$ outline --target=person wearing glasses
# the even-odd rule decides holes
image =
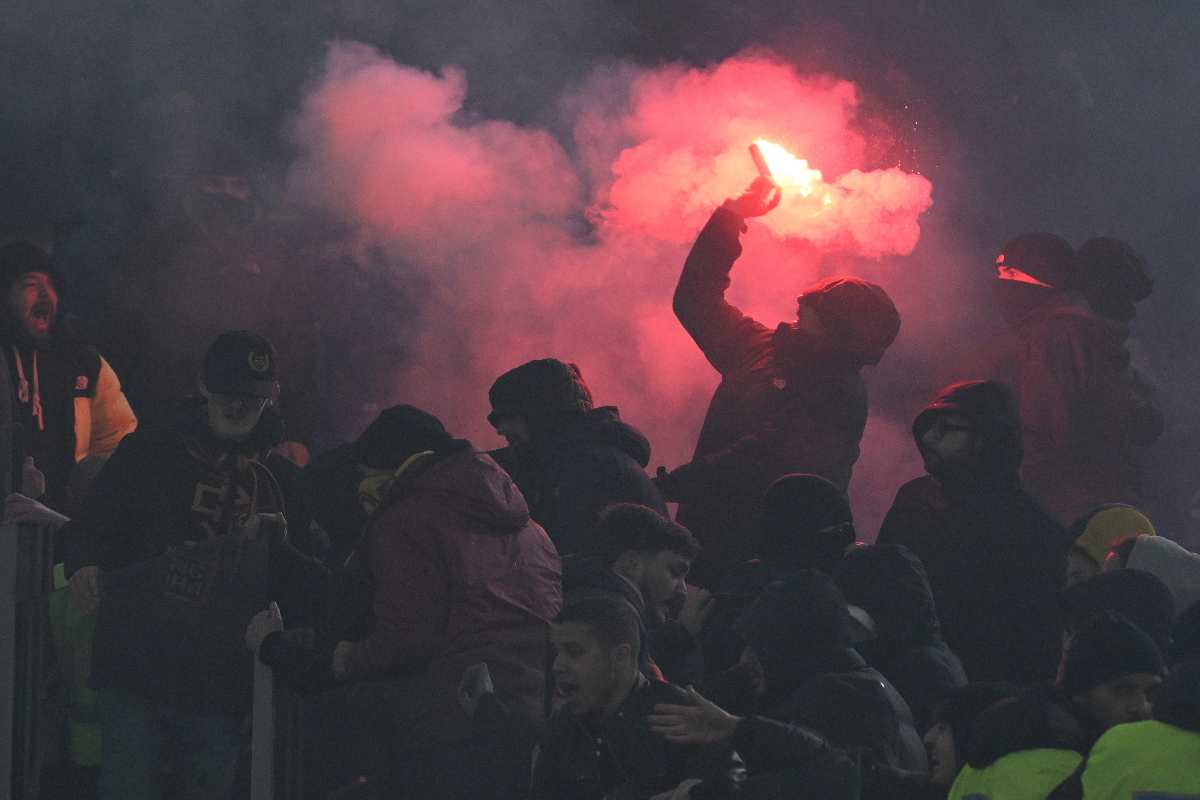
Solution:
[[[1062,635],[1057,594],[1065,582],[1069,537],[1058,523],[1023,489],[1019,478],[1023,451],[1021,418],[1013,391],[998,381],[973,380],[949,385],[917,416],[912,428],[927,474],[902,485],[882,525],[877,543],[903,545],[917,555],[925,566],[947,644],[961,660],[970,681],[1006,681],[1021,685],[1054,678]]]

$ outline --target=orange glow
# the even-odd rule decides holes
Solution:
[[[795,189],[802,197],[810,197],[823,180],[822,171],[810,167],[806,159],[798,158],[781,145],[762,138],[754,140],[767,164],[776,183],[783,189]],[[832,201],[827,193],[823,200],[823,205],[829,205]]]

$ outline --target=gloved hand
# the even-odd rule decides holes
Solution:
[[[752,183],[739,197],[726,200],[722,207],[743,219],[764,215],[779,205],[782,195],[780,187],[766,177],[759,176]]]

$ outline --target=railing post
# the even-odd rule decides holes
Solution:
[[[17,578],[18,538],[16,526],[0,526],[0,732],[3,744],[0,748],[0,793],[15,798],[14,786],[13,761],[15,726],[15,700],[17,661],[16,644],[17,616]]]
[[[274,800],[275,793],[276,717],[273,671],[255,658],[254,663],[251,757],[251,800]]]

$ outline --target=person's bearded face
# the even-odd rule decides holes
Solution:
[[[7,310],[10,318],[20,330],[36,342],[43,342],[49,339],[57,313],[59,297],[50,276],[42,272],[28,272],[17,279],[10,288],[7,299]]]

